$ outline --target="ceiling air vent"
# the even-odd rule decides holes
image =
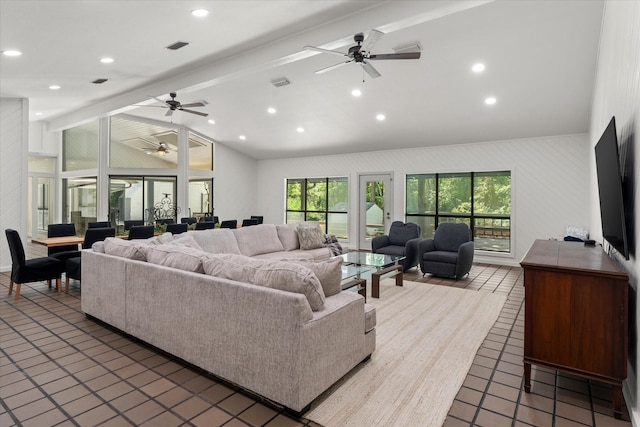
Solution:
[[[178,41],[166,47],[166,49],[173,50],[177,50],[184,47],[188,45],[190,43],[186,42]]]
[[[280,87],[284,86],[292,84],[291,83],[288,79],[284,78],[281,78],[273,80],[270,82],[276,87]]]
[[[108,81],[108,79],[104,78],[101,78],[97,79],[91,82],[94,84],[102,84]]]

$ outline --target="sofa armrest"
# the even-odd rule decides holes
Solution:
[[[474,254],[474,242],[470,241],[462,244],[458,249],[458,262],[456,268],[456,278],[459,279],[470,271],[472,265]]]
[[[372,252],[374,253],[379,249],[386,246],[389,246],[390,242],[389,241],[389,237],[386,235],[381,235],[383,236],[378,236],[373,238],[371,242]]]
[[[422,254],[436,250],[435,243],[433,239],[422,239],[422,240],[418,242],[418,254],[419,258],[422,258]]]

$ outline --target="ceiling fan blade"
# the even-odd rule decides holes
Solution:
[[[377,41],[385,34],[377,30],[371,30],[368,35],[366,39],[363,42],[362,46],[362,50],[369,52],[377,42]]]
[[[377,78],[381,76],[381,75],[369,62],[363,61],[361,64],[363,68],[371,78]]]
[[[344,56],[349,57],[349,55],[345,53],[342,52],[325,49],[312,46],[305,46],[304,49],[307,50],[311,50],[340,56]]]
[[[202,102],[193,102],[195,103],[181,104],[182,107],[202,107],[206,106],[206,104]]]
[[[166,104],[166,101],[156,97],[152,96],[150,96],[150,98],[154,99],[159,102],[163,104]]]
[[[173,109],[168,109],[168,110],[165,114],[165,116],[172,116],[174,111]]]
[[[333,65],[316,71],[315,73],[318,74],[322,74],[324,73],[340,67],[350,63],[354,61],[352,60],[354,59],[350,60]]]
[[[208,113],[204,113],[192,110],[181,108],[180,107],[180,111],[182,111],[198,115],[205,117],[209,116],[208,115]]]
[[[147,107],[164,108],[169,108],[165,105],[161,105],[163,106],[157,105],[148,105],[136,104],[132,104],[132,106],[139,107]]]
[[[373,54],[369,55],[368,59],[377,60],[384,60],[407,59],[419,59],[421,55],[421,52],[406,52],[404,53],[380,54]]]

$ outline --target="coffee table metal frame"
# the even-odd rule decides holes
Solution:
[[[403,256],[394,256],[382,254],[377,254],[366,252],[350,252],[341,255],[343,259],[343,264],[352,265],[359,267],[372,267],[376,270],[371,272],[372,282],[372,287],[371,296],[374,298],[379,298],[380,292],[380,277],[388,273],[395,273],[396,286],[403,286],[403,266],[397,263],[406,258]]]

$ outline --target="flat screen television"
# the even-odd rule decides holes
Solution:
[[[622,181],[616,129],[615,118],[613,116],[595,147],[596,164],[600,204],[603,238],[616,250],[628,260],[629,252],[626,231],[625,213],[624,209]]]

